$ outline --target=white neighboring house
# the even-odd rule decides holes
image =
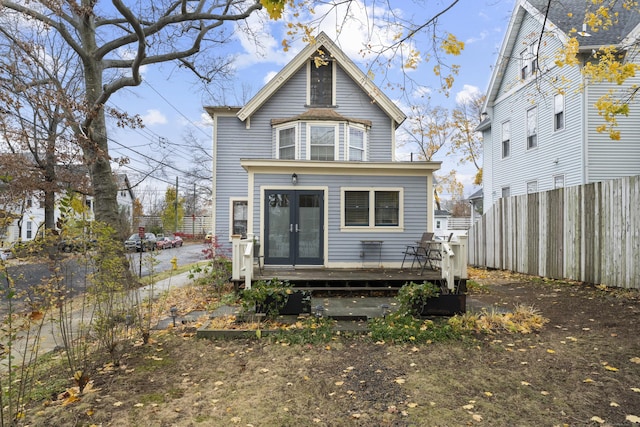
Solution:
[[[120,214],[125,218],[128,225],[133,229],[133,203],[135,199],[135,196],[131,187],[127,174],[117,174],[116,177],[118,185],[117,202]]]
[[[517,0],[488,89],[482,122],[477,129],[483,133],[484,160],[483,183],[484,195],[483,212],[487,212],[499,198],[537,192],[640,174],[640,104],[631,105],[629,117],[619,117],[620,141],[612,141],[607,132],[599,133],[595,129],[604,123],[593,104],[610,90],[618,96],[640,82],[640,75],[630,79],[621,87],[613,83],[589,83],[581,73],[584,64],[593,59],[593,52],[603,46],[614,46],[630,61],[638,61],[638,41],[640,14],[620,9],[619,22],[610,28],[589,34],[583,26],[586,5],[584,0],[567,0],[550,2],[546,0]],[[568,40],[572,29],[584,29],[577,34],[580,44],[579,58],[583,61],[579,65],[559,67],[555,63],[556,53]]]
[[[31,196],[25,200],[25,204],[26,208],[22,216],[22,229],[18,225],[18,219],[14,220],[12,224],[8,226],[4,234],[0,234],[0,244],[4,247],[18,240],[24,241],[33,240],[39,231],[41,234],[44,230],[44,207],[40,202],[37,197]],[[118,183],[118,190],[117,201],[120,212],[124,215],[131,227],[134,195],[126,175],[121,174],[117,175]],[[84,202],[87,207],[87,219],[91,221],[94,219],[94,197],[90,195],[82,195]],[[54,214],[56,220],[60,217],[60,211],[56,203]]]
[[[441,237],[445,237],[449,235],[448,226],[448,222],[451,215],[450,211],[444,210],[440,210],[436,209],[434,212],[434,222],[433,229],[436,236]]]

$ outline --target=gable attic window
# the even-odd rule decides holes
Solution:
[[[325,107],[334,105],[333,96],[334,66],[334,62],[326,52],[318,50],[316,55],[309,60],[309,105],[315,107]]]
[[[536,41],[526,47],[520,54],[520,60],[521,68],[520,79],[525,80],[529,75],[533,75],[536,73],[538,66],[538,41]]]

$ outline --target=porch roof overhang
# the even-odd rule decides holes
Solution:
[[[440,169],[441,162],[364,162],[342,161],[314,161],[262,159],[241,159],[240,164],[247,172],[260,173],[302,173],[318,175],[336,174],[347,175],[404,176],[428,176]]]

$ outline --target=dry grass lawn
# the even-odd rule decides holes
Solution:
[[[337,336],[328,344],[285,345],[266,338],[228,341],[196,340],[192,328],[154,332],[152,344],[127,347],[120,367],[102,363],[88,391],[78,401],[65,405],[63,396],[39,402],[27,412],[26,424],[33,426],[307,426],[533,426],[638,425],[640,418],[640,305],[639,293],[548,281],[500,272],[473,271],[473,280],[484,285],[482,292],[472,292],[470,296],[488,305],[509,309],[518,304],[535,306],[549,321],[540,333],[480,335],[465,340],[416,345],[395,345],[373,342],[365,336]],[[68,377],[62,369],[50,371],[51,381]]]

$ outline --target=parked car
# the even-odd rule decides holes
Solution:
[[[74,237],[74,238],[62,240],[57,245],[59,251],[68,253],[71,252],[80,252],[86,249],[93,249],[97,244],[97,239],[91,239],[85,240],[79,237]]]
[[[15,254],[13,253],[12,248],[13,244],[9,246],[0,248],[0,258],[2,261],[6,261],[8,259],[15,258]]]
[[[158,239],[156,243],[156,247],[159,249],[166,249],[174,247],[172,239],[168,237],[163,237],[159,239]]]
[[[126,250],[144,251],[149,250],[155,250],[157,245],[157,239],[154,233],[145,233],[145,239],[141,239],[138,233],[133,233],[124,243]]]
[[[183,240],[180,236],[174,235],[170,237],[170,238],[172,242],[172,247],[181,247],[183,244]]]

